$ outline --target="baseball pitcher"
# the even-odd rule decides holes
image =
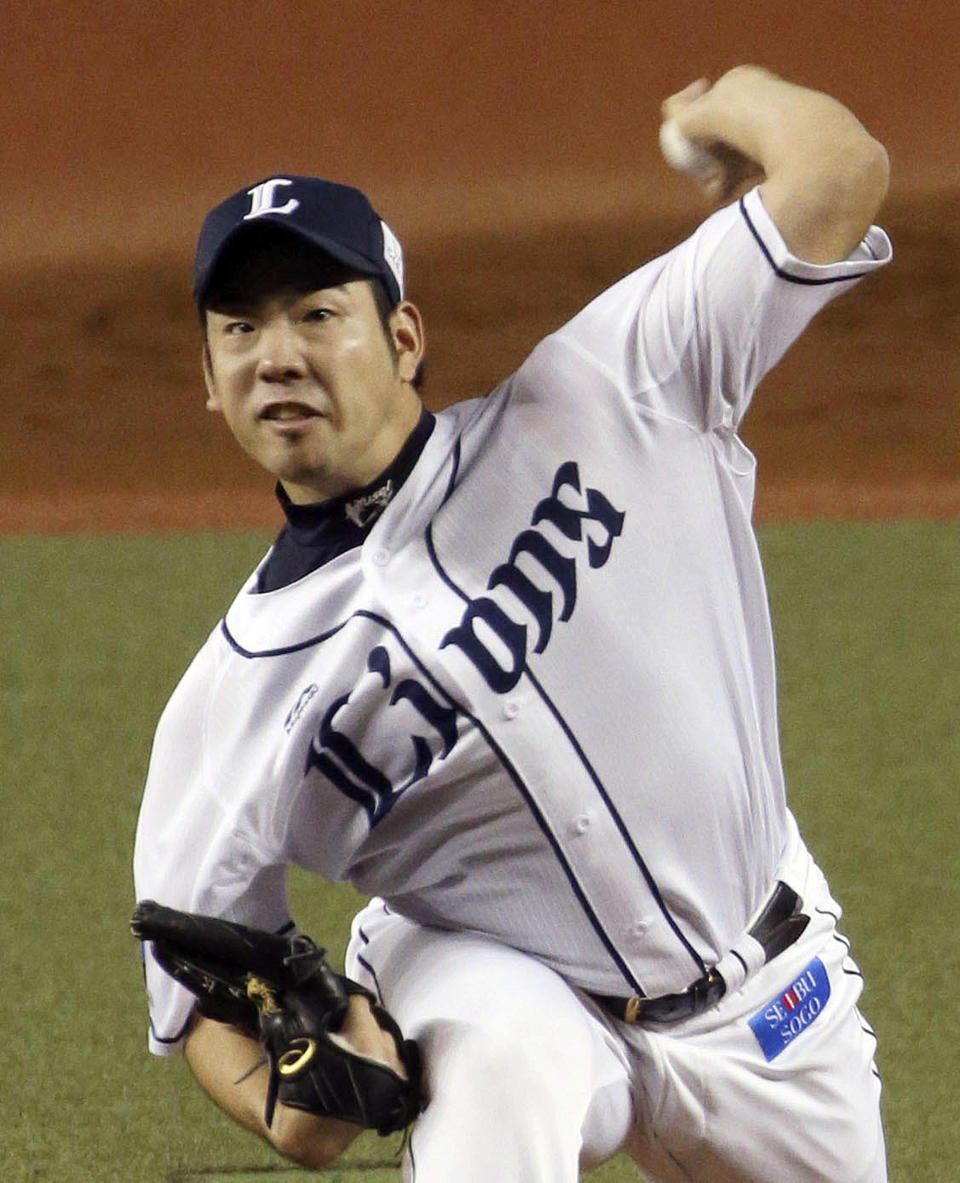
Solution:
[[[887,154],[842,104],[754,67],[737,67],[714,82],[698,81],[664,104],[663,152],[716,198],[717,208],[687,240],[622,279],[547,338],[492,393],[430,415],[417,394],[425,348],[422,315],[406,296],[400,242],[358,190],[316,178],[278,174],[247,186],[210,212],[200,233],[194,274],[208,401],[246,451],[274,477],[287,523],[186,672],[158,723],[136,840],[134,932],[143,942],[153,1053],[184,1052],[200,1083],[220,1107],[291,1159],[315,1169],[329,1164],[363,1128],[407,1132],[403,1178],[418,1183],[573,1183],[581,1171],[623,1150],[656,1183],[882,1183],[886,1174],[873,1034],[857,1008],[863,981],[837,926],[841,913],[787,806],[778,740],[773,639],[758,549],[751,526],[755,461],[737,433],[756,387],[821,307],[891,259],[889,240],[873,223],[887,189]],[[354,920],[343,977],[290,916],[284,886],[288,865],[354,885],[372,900]]]

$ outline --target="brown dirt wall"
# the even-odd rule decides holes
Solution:
[[[11,49],[0,86],[0,343],[3,464],[0,470],[0,530],[12,532],[276,525],[270,486],[204,411],[197,328],[188,295],[191,244],[202,213],[226,192],[272,171],[314,171],[363,185],[406,242],[411,293],[425,310],[429,341],[428,405],[481,392],[511,370],[536,340],[609,282],[690,230],[702,211],[696,196],[658,160],[655,141],[658,101],[690,79],[749,59],[844,98],[891,151],[895,179],[882,220],[895,242],[895,264],[828,308],[763,386],[744,429],[762,469],[758,513],[761,518],[955,516],[960,512],[960,139],[960,89],[955,86],[960,10],[948,2],[857,5],[813,0],[802,8],[775,0],[755,9],[741,4],[519,3],[512,6],[433,0],[397,10],[378,3],[114,3],[25,1],[0,13],[0,36]]]

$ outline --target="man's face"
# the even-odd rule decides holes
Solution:
[[[241,447],[282,483],[293,502],[316,502],[364,486],[388,466],[417,422],[421,404],[410,383],[422,353],[422,333],[417,309],[405,303],[391,314],[390,338],[385,334],[370,281],[348,277],[341,269],[321,266],[302,244],[270,239],[234,255],[206,312],[206,375],[209,409],[222,414]]]

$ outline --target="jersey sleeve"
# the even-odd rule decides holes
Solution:
[[[556,334],[565,344],[591,357],[638,406],[706,430],[722,426],[737,427],[757,385],[824,305],[893,257],[885,231],[873,226],[847,260],[826,265],[808,263],[792,255],[763,205],[759,188],[754,188],[740,201],[713,214],[683,243],[632,273],[595,299]]]
[[[212,637],[196,658],[167,705],[157,726],[138,823],[134,854],[134,876],[136,900],[153,899],[167,906],[234,921],[273,932],[283,931],[291,925],[286,895],[286,873],[228,794],[219,790],[207,759],[205,705],[210,686],[217,681],[216,640]],[[149,943],[143,947],[143,968],[149,1007],[149,1050],[160,1056],[181,1051],[194,1009],[195,997],[166,974],[153,957]]]

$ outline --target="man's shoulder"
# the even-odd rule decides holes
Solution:
[[[452,402],[434,413],[441,430],[439,436],[458,433],[466,425],[487,413],[492,405],[491,398],[500,387],[498,386],[488,393]]]

